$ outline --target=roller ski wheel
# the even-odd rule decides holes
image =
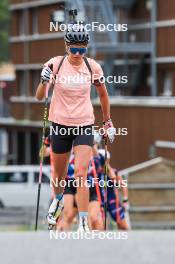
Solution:
[[[56,230],[56,225],[52,225],[50,224],[49,223],[48,228],[49,231]]]

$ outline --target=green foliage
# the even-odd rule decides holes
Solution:
[[[9,24],[10,16],[8,8],[9,2],[8,0],[0,0],[0,62],[8,61],[9,57],[9,47],[8,43],[9,31]]]

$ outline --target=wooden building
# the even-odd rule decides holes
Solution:
[[[156,52],[155,58],[157,78],[157,94],[157,98],[150,98],[150,64],[151,58],[145,54],[141,69],[140,76],[145,77],[140,79],[139,88],[134,92],[135,96],[149,96],[146,98],[135,98],[115,97],[111,98],[112,109],[112,117],[116,126],[120,128],[127,128],[128,136],[118,136],[116,143],[109,147],[112,153],[112,165],[121,169],[146,160],[151,157],[150,151],[152,146],[156,140],[174,140],[174,125],[172,121],[175,113],[175,104],[172,96],[175,95],[175,52],[174,48],[175,28],[174,11],[175,5],[174,0],[157,0],[157,20],[154,25],[150,23],[150,0],[140,0],[135,2],[134,6],[128,11],[128,22],[133,21],[129,36],[131,40],[135,38],[142,38],[140,34],[132,33],[138,30],[146,32],[153,26],[156,32],[155,44]],[[37,102],[34,97],[37,85],[40,78],[40,74],[43,63],[50,58],[64,53],[64,49],[63,32],[49,32],[49,22],[54,11],[61,9],[66,1],[46,0],[11,0],[9,6],[11,13],[11,31],[9,40],[11,48],[11,59],[15,66],[16,72],[16,79],[15,88],[10,98],[11,118],[0,118],[0,127],[6,129],[7,134],[10,158],[6,158],[6,163],[19,164],[37,164],[43,114],[43,102]],[[125,54],[114,54],[116,70],[122,65]],[[129,55],[128,60],[129,62],[128,67],[134,69],[138,57],[134,53]],[[96,119],[98,124],[102,122],[98,102],[94,99],[94,104]],[[96,53],[96,58],[103,64],[103,54]],[[134,20],[142,21],[136,25],[133,25]],[[132,93],[126,91],[125,95],[132,95]],[[163,95],[169,96],[169,99],[164,99]],[[122,19],[122,10],[119,15]]]

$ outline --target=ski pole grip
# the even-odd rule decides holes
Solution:
[[[49,82],[46,87],[46,94],[45,95],[48,100],[48,91],[49,93],[50,84],[51,84],[53,79],[53,75],[51,75],[51,78]],[[48,66],[51,70],[53,73],[53,64],[54,63],[48,65]]]

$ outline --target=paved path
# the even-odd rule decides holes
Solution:
[[[10,233],[0,233],[0,263],[7,264],[48,264],[52,263],[67,264],[90,264],[99,264],[126,264],[175,264],[175,231],[133,231],[128,234],[128,239],[107,240],[102,240],[98,239],[90,240],[85,239],[81,240],[68,239],[64,240],[58,239],[54,239],[50,240],[49,232],[40,232],[36,233],[32,232]]]

